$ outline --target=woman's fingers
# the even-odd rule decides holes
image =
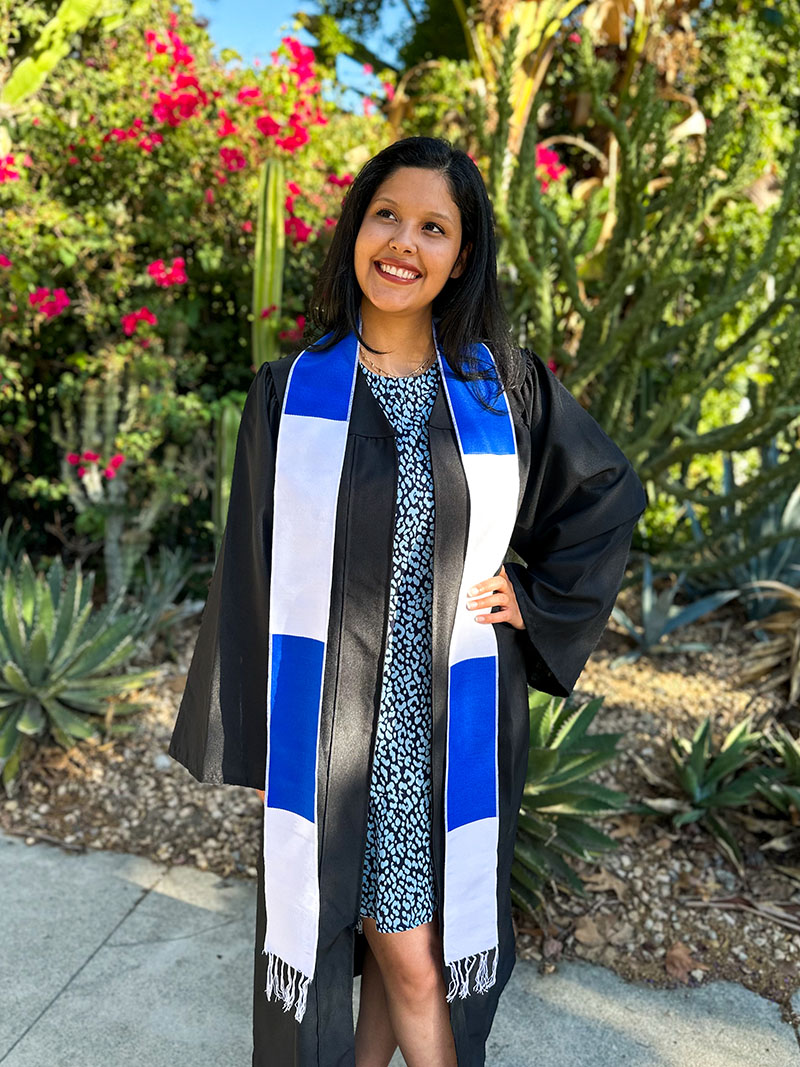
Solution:
[[[477,583],[467,591],[467,608],[471,611],[488,611],[485,615],[475,614],[476,622],[483,623],[510,622],[515,628],[523,629],[524,625],[513,588],[504,569],[501,565],[500,573]],[[490,611],[493,606],[498,606],[500,611]]]

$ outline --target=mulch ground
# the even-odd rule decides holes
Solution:
[[[584,958],[604,965],[625,978],[658,986],[696,986],[719,978],[738,982],[781,1005],[783,1018],[800,1032],[800,1020],[792,1014],[790,999],[800,986],[800,851],[764,850],[766,817],[745,809],[726,815],[746,858],[744,872],[737,872],[700,823],[674,828],[670,816],[614,815],[596,822],[618,845],[591,863],[571,863],[586,887],[585,898],[549,885],[546,908],[535,917],[514,909],[518,957],[536,960],[543,974],[556,969],[561,958]],[[166,754],[197,632],[197,618],[176,639],[177,661],[162,662],[165,653],[158,646],[135,666],[159,666],[159,680],[131,698],[148,704],[138,716],[139,730],[126,738],[83,744],[66,753],[57,746],[41,745],[24,765],[13,796],[0,800],[0,826],[7,832],[82,852],[91,848],[132,852],[169,865],[188,864],[223,875],[256,878],[261,804],[254,790],[201,785]],[[673,731],[688,738],[709,713],[716,747],[732,726],[751,713],[754,725],[767,725],[777,717],[798,736],[797,709],[784,709],[781,693],[754,697],[755,686],[738,684],[737,671],[752,638],[741,630],[744,617],[737,606],[726,606],[708,620],[682,630],[677,639],[710,642],[711,651],[650,656],[612,670],[609,662],[632,646],[611,621],[588,663],[573,694],[581,701],[604,696],[592,730],[622,734],[618,760],[593,777],[604,785],[627,792],[633,802],[680,795],[667,748]]]

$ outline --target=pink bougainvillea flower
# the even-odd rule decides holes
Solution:
[[[267,136],[274,136],[280,131],[281,127],[269,114],[258,117],[256,121],[256,126],[261,134]]]
[[[108,466],[103,472],[104,476],[109,479],[113,479],[116,475],[116,471]]]
[[[263,102],[262,99],[261,88],[251,86],[241,88],[237,94],[237,102],[243,104],[259,104]]]
[[[536,164],[537,170],[545,172],[539,175],[541,188],[546,191],[551,181],[557,180],[567,169],[560,161],[557,153],[552,149],[537,145],[536,152]]]
[[[175,257],[168,271],[162,259],[154,261],[148,265],[147,270],[159,286],[166,287],[187,282],[187,277],[185,271],[185,261],[183,257]]]
[[[292,153],[305,144],[310,140],[310,136],[305,127],[301,125],[300,117],[294,112],[287,121],[292,128],[293,132],[288,136],[284,138],[276,138],[275,142],[278,146],[283,148]]]
[[[305,243],[312,231],[312,227],[308,225],[302,220],[294,216],[292,216],[285,221],[285,234],[294,238],[295,242]]]
[[[80,456],[75,453],[69,453],[66,457],[67,462],[72,465],[77,465],[80,461]]]
[[[219,154],[225,167],[230,171],[235,171],[243,169],[247,164],[247,160],[243,153],[237,148],[221,147],[219,150]]]
[[[94,452],[90,451],[85,451],[82,457],[85,461],[95,462],[100,459],[100,455]]]
[[[364,96],[362,101],[363,107],[363,112],[365,116],[370,114],[374,106],[374,101],[369,97]]]
[[[157,324],[157,316],[144,306],[137,311],[126,314],[122,316],[120,321],[127,336],[132,336],[137,329],[138,321],[144,321],[152,325]]]
[[[144,151],[150,153],[155,145],[162,144],[164,139],[162,134],[156,132],[152,134],[147,134],[137,142],[138,146]]]
[[[369,74],[373,74],[373,68],[372,64],[368,63],[364,63],[362,67],[364,73]]]
[[[251,220],[245,220],[241,225],[241,229],[245,232],[249,233],[252,232],[253,224]]]
[[[557,364],[554,359],[550,358],[547,363],[550,370],[555,374],[558,368]]]
[[[10,268],[12,265],[12,261],[4,254],[0,253],[0,267],[5,268]]]
[[[336,224],[336,219],[332,217],[326,217],[324,221],[325,223],[325,227],[328,228],[334,227]]]
[[[77,473],[79,477],[83,477],[86,472],[86,468],[82,466],[78,466]]]
[[[381,83],[386,95],[388,101],[392,101],[395,95],[395,91],[394,87],[391,82],[386,81]]]
[[[271,315],[273,311],[277,310],[277,305],[272,304],[267,308],[262,310],[260,316],[263,320],[263,318],[267,318]]]
[[[71,302],[64,289],[60,288],[53,291],[51,300],[44,301],[40,306],[39,310],[48,318],[53,318],[60,314]]]
[[[210,188],[206,188],[204,192],[204,198],[208,204],[212,204],[215,198],[213,192]]]
[[[297,325],[295,329],[280,331],[279,336],[280,339],[293,340],[293,341],[302,339],[305,325],[305,316],[301,315],[296,318]]]
[[[238,131],[239,127],[232,122],[225,109],[220,108],[218,113],[221,123],[215,132],[220,139],[234,134]]]
[[[125,460],[124,454],[116,453],[109,461],[109,465],[112,469],[116,470]]]
[[[215,170],[215,175],[217,179],[220,184],[227,184],[228,179],[224,171]]]
[[[569,34],[568,41],[572,43],[580,43],[581,39],[580,34],[574,32]]]
[[[0,183],[19,179],[19,172],[13,169],[15,162],[15,158],[14,154],[9,154],[4,157],[0,157]]]
[[[35,307],[48,318],[52,318],[58,315],[70,304],[70,300],[63,288],[56,289],[51,292],[48,288],[40,287],[33,293],[29,294],[29,302],[31,306]]]
[[[347,186],[353,182],[353,176],[349,173],[340,178],[333,174],[328,176],[327,181],[340,187]]]
[[[48,297],[50,293],[49,288],[39,287],[33,293],[29,294],[29,302],[31,306],[35,306],[40,303]]]

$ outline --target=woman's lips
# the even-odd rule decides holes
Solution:
[[[375,262],[374,267],[381,278],[400,285],[408,285],[412,284],[421,278],[421,275],[416,278],[409,279],[396,276],[385,272],[381,270],[377,262]]]

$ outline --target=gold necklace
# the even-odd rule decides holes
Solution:
[[[379,374],[393,378],[399,378],[419,375],[432,364],[436,357],[436,352],[426,356],[422,363],[408,375],[401,375],[393,374],[384,370],[371,361],[364,351],[359,342],[359,357],[370,367]]]

